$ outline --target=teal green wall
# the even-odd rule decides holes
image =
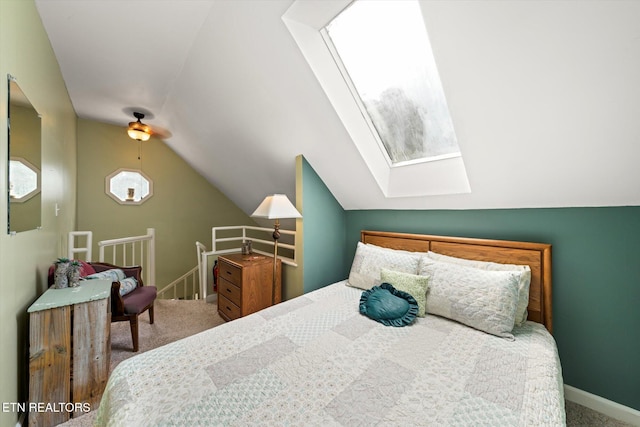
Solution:
[[[637,265],[640,258],[640,207],[630,207],[437,211],[347,211],[347,234],[346,245],[350,250],[348,257],[352,258],[362,229],[543,242],[552,244],[554,336],[558,345],[565,383],[572,386],[627,406],[640,410],[640,334],[640,281]]]
[[[309,164],[305,160],[303,193],[304,237],[304,292],[347,278],[361,230],[376,230],[552,243],[554,334],[558,347],[566,384],[640,411],[640,334],[640,281],[637,266],[640,254],[640,207],[563,208],[480,210],[378,210],[344,211],[331,195]],[[345,249],[339,250],[341,242]]]
[[[303,190],[302,205],[304,243],[303,247],[304,257],[304,293],[306,293],[345,278],[344,272],[350,268],[350,262],[345,245],[346,213],[307,161],[303,157],[302,162],[302,186]]]

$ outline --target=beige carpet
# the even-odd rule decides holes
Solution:
[[[202,300],[156,300],[154,314],[154,324],[149,324],[149,317],[147,313],[142,314],[139,323],[139,352],[134,354],[129,322],[124,322],[111,323],[111,356],[110,373],[122,361],[135,355],[222,324],[224,320],[217,314],[217,303],[206,303]]]
[[[119,322],[111,324],[111,354],[110,373],[123,360],[144,352],[219,325],[225,322],[217,313],[217,304],[215,300],[211,303],[207,303],[202,300],[156,300],[154,311],[154,324],[149,324],[149,317],[147,313],[142,314],[139,320],[139,351],[134,354],[129,322]],[[69,420],[60,426],[88,427],[93,425],[96,407],[88,414]]]
[[[224,323],[217,313],[217,304],[213,303],[206,303],[202,300],[196,301],[172,300],[158,300],[155,305],[154,325],[150,325],[148,315],[143,313],[139,326],[140,342],[140,349],[139,353],[133,353],[130,331],[128,322],[112,323],[112,340],[111,371],[122,361],[137,354],[197,333]],[[567,426],[593,427],[625,427],[630,425],[608,417],[592,410],[571,402],[566,402]],[[93,425],[95,411],[59,425],[77,427],[89,427]]]

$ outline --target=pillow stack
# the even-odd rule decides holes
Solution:
[[[470,260],[443,255],[432,252],[423,253],[389,249],[359,242],[347,285],[366,290],[387,283],[397,290],[411,295],[418,304],[417,316],[422,317],[428,313],[448,318],[485,332],[501,337],[513,339],[512,328],[526,321],[531,273],[529,266]]]

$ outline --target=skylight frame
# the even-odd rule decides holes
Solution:
[[[285,24],[324,91],[381,191],[385,198],[412,197],[469,193],[471,189],[468,181],[462,153],[399,163],[392,165],[385,154],[386,149],[380,147],[371,130],[321,33],[322,29],[347,7],[351,4],[353,0],[295,0],[282,17]],[[424,5],[420,3],[421,10],[424,16]]]
[[[326,26],[325,26],[319,30],[322,37],[327,48],[331,54],[333,60],[340,71],[345,83],[358,106],[373,138],[374,138],[381,153],[384,157],[389,167],[393,167],[394,163],[390,157],[378,132],[368,113],[359,93],[350,77],[349,73],[329,35]]]
[[[377,143],[390,168],[399,167],[461,156],[454,128],[452,142],[456,145],[456,150],[444,154],[430,155],[413,159],[396,161],[392,159],[386,144],[383,140],[380,131],[374,122],[366,105],[347,67],[343,61],[339,49],[336,45],[330,33],[330,27],[347,9],[352,8],[358,0],[351,0],[348,5],[329,21],[324,27],[320,29],[320,33],[336,65],[342,74],[343,78],[360,110],[368,126],[373,137]],[[432,54],[430,42],[426,28],[423,27],[425,37],[424,44],[419,45],[429,54]],[[435,77],[432,82],[438,84],[439,88],[436,88],[437,98],[442,90],[439,76],[437,68],[430,70],[434,73]],[[449,116],[444,119],[449,123],[451,120],[446,98],[442,95],[446,113]],[[414,0],[417,4],[419,8],[419,0]],[[419,63],[411,65],[420,67]]]

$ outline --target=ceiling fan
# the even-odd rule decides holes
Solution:
[[[133,111],[133,116],[138,120],[130,122],[127,131],[130,138],[139,141],[147,141],[153,134],[163,139],[167,139],[171,137],[171,133],[165,129],[156,126],[152,127],[142,122],[145,117],[144,113],[137,111]]]

